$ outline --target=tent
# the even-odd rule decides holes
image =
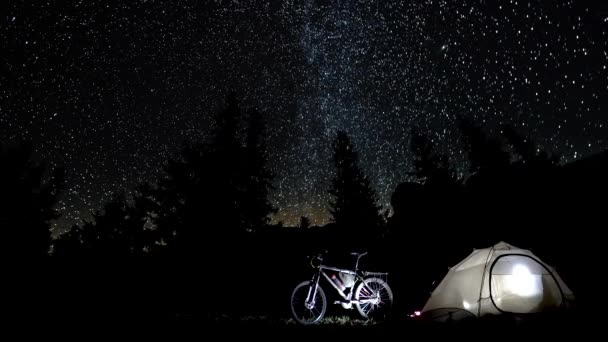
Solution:
[[[490,314],[513,313],[521,314],[536,313],[549,309],[566,306],[575,299],[573,294],[553,268],[545,264],[529,250],[519,248],[508,244],[503,241],[491,247],[474,250],[471,254],[458,264],[450,269],[447,274],[432,293],[422,311],[422,315],[433,320],[456,320],[473,316],[479,317]]]

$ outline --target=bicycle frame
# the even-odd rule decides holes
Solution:
[[[361,304],[372,300],[356,301],[352,300],[352,298],[356,284],[362,283],[367,276],[385,276],[389,274],[385,272],[362,272],[358,270],[358,259],[354,270],[338,268],[322,264],[322,263],[317,267],[318,271],[313,276],[312,281],[314,285],[313,299],[310,298],[312,287],[309,287],[309,291],[307,297],[307,302],[314,303],[321,276],[323,276],[327,281],[347,303],[359,302]],[[355,276],[352,288],[350,286],[348,293],[346,293],[336,285],[329,275],[327,271],[331,271]],[[364,285],[370,292],[372,290],[365,285]]]
[[[348,274],[355,276],[355,284],[363,279],[358,272],[346,269],[343,269],[322,265],[319,268],[318,274],[323,275],[326,280],[327,280],[343,299],[350,301],[351,300],[353,291],[352,290],[347,294],[336,285],[334,281],[330,277],[326,271],[326,270],[331,271]],[[317,283],[320,278],[321,277],[317,276]]]

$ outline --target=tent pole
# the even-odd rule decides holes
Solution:
[[[482,293],[485,280],[486,276],[486,272],[488,263],[494,251],[494,246],[492,246],[484,264],[484,270],[482,275],[482,279],[480,288],[479,295],[477,303],[478,307],[478,317],[481,317],[481,305]]]

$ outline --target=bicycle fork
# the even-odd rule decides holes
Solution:
[[[314,282],[314,285],[310,286],[309,285],[308,293],[306,299],[305,306],[308,310],[312,310],[314,307],[316,300],[316,295],[318,291],[319,281],[319,276],[314,276],[312,282]]]

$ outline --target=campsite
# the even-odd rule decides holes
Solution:
[[[608,201],[608,1],[364,0],[221,0],[3,1],[0,22],[0,220],[3,258],[1,313],[25,326],[19,333],[40,333],[33,341],[54,340],[50,334],[83,330],[77,340],[89,340],[108,332],[110,341],[130,338],[112,331],[125,327],[136,331],[136,340],[173,340],[181,333],[195,335],[188,340],[222,340],[244,334],[243,342],[276,338],[378,342],[470,339],[550,339],[574,334],[578,340],[595,329],[605,330],[604,279]]]

